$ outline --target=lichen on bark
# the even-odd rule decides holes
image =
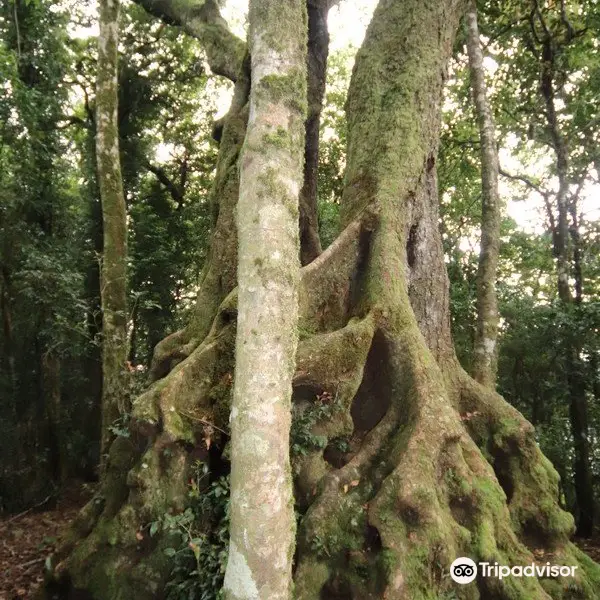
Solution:
[[[292,558],[294,550],[295,524],[289,450],[292,382],[297,344],[299,264],[298,210],[299,194],[303,179],[304,123],[306,108],[306,18],[303,0],[251,0],[249,14],[249,49],[251,56],[251,82],[248,125],[240,162],[240,193],[237,207],[238,257],[238,305],[234,391],[231,412],[231,480],[229,556],[224,581],[224,595],[229,600],[289,599],[292,592]]]
[[[479,131],[480,143],[482,189],[481,244],[477,276],[477,317],[474,352],[473,377],[487,387],[495,388],[497,367],[498,307],[496,285],[500,240],[501,207],[498,186],[499,166],[493,115],[488,101],[482,50],[477,19],[477,7],[473,0],[469,5],[466,15],[467,43],[472,90]]]
[[[102,207],[103,229],[103,248],[101,272],[101,296],[103,319],[102,364],[103,375],[102,404],[101,454],[103,464],[113,435],[110,428],[125,411],[126,406],[127,312],[127,219],[120,164],[118,121],[118,28],[119,0],[102,0],[99,4],[99,27],[96,95],[96,149],[98,182]]]

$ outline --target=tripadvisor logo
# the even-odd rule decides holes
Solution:
[[[478,571],[482,577],[493,577],[501,580],[506,577],[510,576],[517,577],[574,577],[577,566],[566,566],[552,565],[548,562],[544,565],[538,565],[534,563],[524,566],[512,566],[500,565],[497,563],[481,562],[477,564],[470,558],[462,557],[455,560],[450,567],[450,575],[454,582],[464,585],[470,583],[476,579]]]
[[[477,577],[477,566],[473,560],[465,557],[455,559],[450,568],[450,573],[451,577],[456,583],[463,584],[471,583]]]

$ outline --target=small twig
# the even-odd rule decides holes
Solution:
[[[219,431],[228,436],[232,435],[231,434],[215,425],[215,424],[191,414],[183,411],[180,411],[183,415],[191,419],[211,427]]]
[[[15,29],[17,45],[17,55],[19,60],[21,60],[21,44],[20,31],[18,15],[17,8],[17,2],[15,1],[13,5],[14,11],[14,17]]]
[[[519,174],[512,174],[501,168],[499,170],[500,175],[509,179],[519,181],[524,184],[531,189],[539,194],[543,197],[548,197],[548,192],[544,191],[542,188],[527,177]]]
[[[11,523],[15,521],[24,516],[33,510],[45,504],[51,499],[52,495],[53,494],[50,494],[43,500],[37,504],[18,514],[7,520],[6,523]]]
[[[41,557],[26,562],[15,566],[17,567],[15,568],[23,568],[42,562],[43,562],[47,559],[45,557]]]
[[[33,510],[33,507],[30,508],[14,516],[6,521],[8,523],[10,523],[17,520],[21,517],[26,515],[27,514],[32,510]]]
[[[11,556],[15,556],[16,554],[16,552],[8,545],[6,541],[3,540],[3,546],[6,551],[10,552]]]

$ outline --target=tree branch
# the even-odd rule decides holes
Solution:
[[[208,63],[213,73],[224,76],[235,82],[239,72],[246,49],[245,43],[232,33],[220,13],[216,0],[153,0],[134,0],[149,13],[163,20],[168,24],[179,26],[187,33],[200,41],[205,51]]]
[[[543,197],[547,197],[549,193],[544,190],[537,184],[527,177],[522,175],[509,173],[500,167],[499,173],[504,177],[512,180],[519,181],[527,186],[527,187],[541,195]]]
[[[178,203],[182,202],[184,192],[182,188],[173,182],[162,168],[156,166],[145,160],[144,165],[146,169],[154,174],[158,180],[166,189],[170,194],[175,202]]]
[[[560,6],[561,10],[561,19],[563,23],[567,29],[567,36],[566,40],[568,44],[575,36],[575,31],[569,20],[568,20],[565,0],[561,0]]]

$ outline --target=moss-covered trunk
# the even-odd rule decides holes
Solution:
[[[294,382],[292,467],[299,520],[294,571],[295,595],[299,600],[380,598],[410,600],[446,598],[520,600],[595,598],[600,587],[600,570],[569,542],[574,519],[558,507],[558,475],[536,445],[532,426],[500,397],[473,380],[459,367],[452,345],[449,326],[448,285],[438,227],[436,165],[442,86],[456,28],[466,4],[461,0],[381,0],[357,58],[347,102],[348,140],[346,184],[342,207],[343,232],[325,252],[302,269],[299,295],[300,323]],[[114,443],[104,489],[82,514],[58,558],[54,576],[67,587],[84,589],[96,600],[160,598],[171,568],[162,551],[169,543],[168,534],[148,536],[150,522],[185,508],[191,465],[199,458],[217,470],[228,466],[222,452],[227,442],[236,306],[235,289],[224,298],[211,291],[213,314],[201,306],[196,317],[196,342],[188,334],[170,340],[160,379],[135,402],[132,438]],[[513,566],[539,561],[578,566],[575,578],[479,578],[469,586],[454,585],[448,575],[449,565],[458,556]],[[237,151],[246,111],[247,86],[238,79],[234,106],[225,124],[215,188],[235,189],[236,179],[223,177]],[[234,205],[229,195],[220,196],[219,218]],[[231,233],[216,226],[214,242]],[[199,298],[209,289],[206,276]]]
[[[477,276],[477,323],[474,347],[473,377],[488,388],[495,389],[497,366],[498,307],[496,285],[500,240],[501,208],[498,186],[499,166],[494,120],[487,96],[487,91],[477,16],[477,8],[475,2],[471,0],[466,15],[467,41],[471,82],[480,138],[481,173],[482,185],[481,246],[480,251]]]
[[[106,455],[113,437],[111,427],[125,410],[127,343],[127,223],[126,208],[121,176],[118,130],[117,102],[118,96],[117,84],[118,76],[118,30],[119,0],[100,0],[99,5],[99,24],[96,105],[96,140],[97,174],[102,206],[103,228],[103,247],[101,277],[101,295],[103,319],[102,364],[103,370],[102,403],[101,464],[105,464]]]

